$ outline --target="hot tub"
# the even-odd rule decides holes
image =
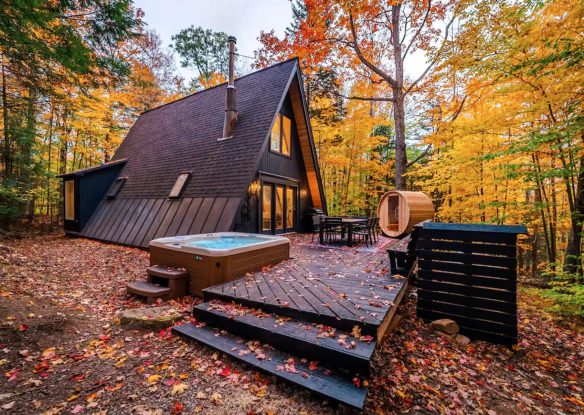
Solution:
[[[265,266],[275,264],[289,258],[290,241],[286,237],[230,232],[215,233],[169,237],[152,240],[149,245],[150,251],[150,265],[162,265],[185,268],[189,274],[189,290],[191,294],[201,296],[204,288],[219,284],[258,270]]]

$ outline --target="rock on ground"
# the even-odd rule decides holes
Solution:
[[[152,327],[165,328],[182,319],[182,314],[178,311],[169,306],[163,306],[159,307],[144,307],[125,310],[121,311],[118,316],[120,325],[125,325],[147,327]]]
[[[438,331],[450,335],[454,335],[459,332],[459,328],[456,322],[452,320],[448,319],[440,319],[432,322],[431,327],[434,331]]]

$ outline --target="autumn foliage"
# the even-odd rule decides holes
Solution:
[[[432,196],[439,221],[529,224],[530,237],[521,244],[520,265],[523,277],[546,282],[553,278],[569,282],[581,281],[581,236],[584,213],[584,167],[582,109],[582,29],[583,3],[566,0],[534,2],[363,1],[340,1],[312,0],[295,3],[295,21],[282,40],[270,32],[259,35],[264,47],[255,54],[259,66],[296,54],[303,65],[313,124],[329,206],[334,214],[373,213],[380,194],[393,187],[421,190]],[[405,112],[403,132],[399,115],[400,93]],[[319,88],[318,78],[325,74],[334,81]],[[400,145],[405,145],[405,159],[400,159]],[[403,71],[403,82],[398,82]]]

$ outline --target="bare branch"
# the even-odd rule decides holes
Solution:
[[[422,30],[425,26],[430,13],[432,1],[430,0],[428,2],[428,7],[425,14],[424,18],[421,24],[409,43],[404,52],[402,59],[406,60],[405,59],[405,58],[408,54],[410,49],[413,45],[420,34]],[[405,33],[404,35],[404,40],[405,38]]]
[[[330,93],[334,95],[345,99],[352,100],[366,101],[375,102],[392,102],[394,101],[393,97],[372,97],[352,96],[354,95],[348,96],[334,91],[330,91]]]
[[[408,168],[415,164],[429,154],[431,149],[432,149],[432,145],[430,143],[423,152],[422,154],[421,154],[415,159],[409,162],[406,166],[406,168]]]
[[[447,38],[449,30],[456,16],[456,13],[454,13],[451,20],[450,20],[445,29],[445,33],[443,41],[438,51],[435,56],[425,69],[421,75],[410,85],[404,93],[404,96],[408,94],[427,74],[437,62],[445,45]]]
[[[358,44],[358,40],[353,18],[351,9],[349,11],[349,15],[350,27],[353,40],[353,48],[362,63],[385,80],[392,86],[396,85],[396,81],[387,73],[376,66],[367,59],[362,53]]]
[[[458,108],[449,119],[449,122],[452,122],[456,120],[460,114],[466,101],[468,97],[468,95],[465,95]]]

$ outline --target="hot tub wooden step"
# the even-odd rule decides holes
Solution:
[[[369,365],[376,343],[371,336],[362,340],[354,339],[350,334],[322,325],[280,316],[276,314],[268,314],[260,310],[248,308],[232,303],[226,303],[217,300],[196,305],[193,309],[194,316],[199,320],[246,338],[256,339],[269,344],[281,350],[301,355],[312,360],[317,360],[335,367],[342,367],[351,371],[365,374],[369,374]]]
[[[162,286],[144,281],[133,281],[126,284],[127,292],[133,294],[146,298],[149,303],[155,302],[157,298],[165,299],[169,298],[171,293],[171,289],[167,287]]]
[[[355,386],[352,374],[344,374],[329,370],[314,363],[304,362],[300,358],[269,347],[261,346],[261,352],[251,352],[249,346],[241,339],[229,333],[208,327],[198,327],[190,323],[173,327],[173,332],[190,339],[195,340],[260,370],[281,379],[300,386],[327,398],[358,409],[362,409],[368,389]]]
[[[147,268],[148,274],[156,277],[168,279],[185,279],[189,277],[188,272],[184,269],[162,265],[153,265]]]

